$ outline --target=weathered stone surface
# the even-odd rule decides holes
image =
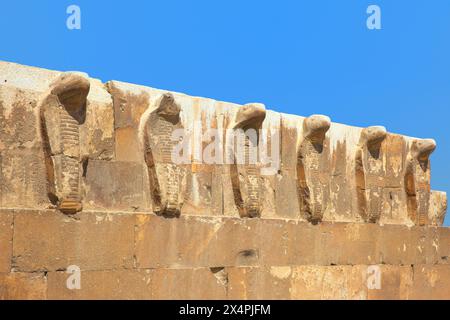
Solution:
[[[151,98],[150,93],[145,90],[141,87],[127,84],[115,81],[111,81],[107,83],[108,90],[112,97],[113,101],[115,140],[115,150],[116,160],[125,161],[142,162],[142,152],[139,144],[140,140],[139,135],[139,126],[142,116],[149,107],[151,103]]]
[[[221,177],[223,182],[223,192],[222,196],[223,202],[223,215],[230,217],[239,217],[239,211],[234,200],[234,195],[232,183],[231,178],[231,166],[224,166],[224,173]]]
[[[38,123],[38,119],[36,116],[38,94],[34,92],[29,92],[20,88],[13,87],[7,82],[3,82],[0,86],[0,120],[2,125],[0,128],[0,150],[7,150],[23,148],[31,148],[39,145],[39,138],[37,129]]]
[[[10,63],[0,62],[0,73],[2,77],[0,88],[0,120],[2,124],[0,131],[0,149],[4,163],[2,171],[4,176],[2,180],[2,196],[2,206],[36,208],[48,207],[52,198],[48,198],[46,185],[50,185],[50,194],[55,187],[54,183],[45,181],[57,177],[59,187],[67,183],[61,181],[71,180],[60,176],[74,176],[77,170],[65,170],[69,167],[61,158],[79,158],[78,163],[82,158],[101,159],[111,159],[113,154],[113,132],[112,101],[100,81],[93,79],[86,79],[85,84],[90,84],[91,89],[87,98],[87,112],[83,119],[83,125],[74,129],[67,125],[62,133],[58,117],[52,116],[46,118],[45,114],[49,113],[46,108],[49,104],[58,107],[57,99],[50,99],[61,95],[61,100],[75,101],[73,93],[84,88],[70,79],[88,77],[77,73],[62,74],[58,72],[23,66]],[[80,201],[67,201],[69,212],[80,210]],[[65,153],[65,157],[57,156],[56,163],[44,160],[45,150],[49,150],[48,159],[55,155]],[[47,176],[46,172],[53,171],[60,167],[60,171]],[[33,166],[32,170],[21,171],[29,166]],[[48,169],[44,167],[53,164],[53,168]],[[58,87],[56,83],[65,77]],[[75,141],[72,133],[77,133]],[[55,90],[57,94],[53,95],[51,90]],[[13,174],[14,179],[6,175]],[[39,108],[42,112],[42,118],[40,115]],[[44,123],[47,118],[48,126]],[[73,144],[76,140],[80,143]],[[63,140],[68,143],[62,144]],[[87,97],[84,93],[83,99]]]
[[[80,289],[68,289],[66,282],[70,275],[64,272],[48,272],[48,299],[67,300],[87,299],[92,300],[106,299],[111,300],[122,299],[145,300],[188,299],[227,299],[227,291],[228,277],[224,270],[205,268],[201,269],[179,269],[175,270],[167,269],[145,270],[138,271],[134,270],[110,271],[80,271]]]
[[[408,298],[412,300],[427,300],[431,299],[440,300],[450,300],[450,265],[438,265],[434,266],[430,265],[417,265],[413,267],[413,278],[414,284],[410,291]]]
[[[273,188],[265,187],[266,190],[274,192],[275,202],[274,214],[270,215],[264,215],[265,218],[271,218],[273,215],[275,219],[276,218],[295,219],[301,221],[306,221],[306,219],[301,215],[298,201],[292,201],[292,190],[296,190],[297,186],[297,181],[295,177],[295,173],[291,171],[283,170],[283,168],[279,175],[271,176],[268,177],[267,180],[272,180]]]
[[[0,273],[0,300],[43,300],[47,299],[47,279],[43,273],[12,273],[8,274],[4,273]]]
[[[383,127],[359,128],[333,123],[325,116],[300,117],[267,110],[263,104],[240,105],[114,81],[105,84],[80,72],[64,73],[0,62],[0,299],[9,299],[317,299],[450,299],[450,229],[441,227],[448,207],[445,192],[431,191],[430,155],[436,147],[434,140],[412,138],[387,132]],[[73,265],[81,267],[82,290],[68,290],[66,280]],[[242,138],[233,136],[240,130],[255,130]],[[378,286],[373,288],[373,274],[380,276]]]
[[[408,197],[407,204],[408,215],[412,222],[417,225],[425,225],[429,223],[428,218],[430,199],[430,181],[431,177],[430,168],[430,162],[429,158],[431,153],[435,150],[436,146],[435,140],[430,139],[424,140],[414,139],[409,147],[405,175],[405,186]]]
[[[136,162],[138,163],[142,161],[141,153],[138,151],[140,150],[139,139],[138,140],[136,129],[132,127],[126,127],[122,128],[115,128],[115,142],[116,146],[115,149],[116,159],[120,161]]]
[[[86,201],[85,208],[93,210],[114,208],[123,211],[142,211],[149,210],[149,206],[145,191],[147,185],[145,179],[146,171],[141,163],[118,161],[90,160],[86,168],[85,177]]]
[[[194,217],[175,219],[165,219],[150,215],[137,215],[136,242],[136,259],[138,268],[160,268],[207,267],[220,267],[238,264],[243,265],[253,265],[259,260],[257,229],[257,222],[228,219],[224,221],[219,218]]]
[[[46,172],[44,156],[40,148],[33,147],[29,149],[25,148],[21,148],[9,150],[4,150],[1,155],[0,190],[0,202],[3,207],[17,207],[28,208],[32,207],[41,208],[46,208],[51,205],[48,198],[46,190],[47,183],[45,171]]]
[[[386,129],[383,127],[369,127],[362,131],[359,145],[356,157],[356,166],[355,170],[357,193],[358,210],[362,216],[365,222],[378,222],[382,213],[383,205],[383,187],[382,183],[384,179],[383,164],[383,156],[381,153],[381,146],[386,137]]]
[[[39,105],[41,130],[47,175],[47,185],[49,198],[63,213],[73,214],[82,210],[82,201],[81,182],[83,157],[81,153],[80,127],[86,120],[87,97],[90,89],[90,83],[88,79],[77,74],[69,73],[61,75],[50,87],[48,94]]]
[[[376,300],[431,299],[450,299],[450,293],[448,289],[450,278],[450,267],[447,265],[423,266],[356,265],[358,266],[294,266],[248,267],[182,269],[127,270],[113,271],[80,271],[80,289],[68,289],[67,280],[70,275],[64,272],[50,272],[46,275],[37,273],[22,273],[0,274],[0,299],[174,299],[255,299],[288,299],[303,300],[330,299],[335,300],[348,299],[359,300],[363,299]],[[379,279],[373,282],[371,270],[377,268]]]
[[[0,213],[0,273],[6,273],[10,272],[11,268],[12,252],[13,226],[13,216],[12,212],[5,211]]]
[[[76,265],[85,270],[105,270],[125,268],[131,268],[133,264],[134,230],[134,216],[130,215],[99,213],[85,213],[72,217],[67,217],[55,211],[30,211],[16,210],[14,214],[13,265],[14,270],[23,272],[64,270],[71,265]]]
[[[105,299],[135,299],[139,300],[194,299],[226,299],[228,279],[224,270],[203,268],[201,269],[179,269],[175,270],[167,269],[143,270],[139,271],[133,270],[111,271],[80,271],[80,289],[68,289],[66,282],[70,275],[64,272],[48,272],[48,299],[88,299],[92,300]]]
[[[329,141],[325,136],[331,125],[329,117],[318,115],[314,115],[303,120],[303,140],[300,145],[298,150],[297,175],[297,193],[300,210],[306,220],[314,224],[319,223],[323,218],[329,199],[330,162]]]
[[[114,142],[115,138],[113,104],[111,96],[109,95],[104,86],[99,80],[90,79],[91,90],[87,99],[86,121],[80,132],[80,139],[82,143],[81,147],[82,153],[90,159],[105,160],[112,160],[115,156]]]
[[[290,298],[292,269],[293,267],[288,266],[286,267],[282,267],[252,268],[248,267],[244,268],[229,268],[227,272],[228,274],[228,298],[232,300],[275,300],[277,299],[282,300]]]
[[[300,216],[299,211],[288,212],[284,210],[277,214],[277,197],[279,201],[281,190],[278,190],[279,185],[278,183],[283,176],[281,158],[281,118],[281,114],[270,110],[266,110],[266,118],[262,125],[261,136],[261,141],[258,146],[259,150],[260,160],[259,166],[261,167],[259,171],[260,175],[261,190],[260,191],[261,213],[261,218],[297,218]],[[294,210],[299,208],[293,204],[292,207]],[[295,179],[295,175],[292,175],[290,180]],[[290,184],[293,188],[295,191],[295,184]],[[285,208],[288,209],[286,203]],[[289,191],[285,189],[286,193]]]
[[[308,118],[281,114],[261,108],[259,104],[239,105],[190,96],[111,80],[106,85],[81,73],[63,73],[1,62],[0,113],[2,124],[0,139],[0,156],[2,160],[2,206],[34,208],[57,206],[68,214],[78,211],[89,202],[81,197],[90,193],[85,188],[83,176],[93,160],[132,162],[143,165],[146,160],[152,174],[144,176],[144,199],[155,201],[172,189],[179,189],[170,206],[175,208],[176,214],[231,216],[259,216],[265,218],[284,218],[313,221],[376,222],[387,224],[440,224],[445,212],[444,194],[430,193],[429,156],[435,146],[434,141],[416,139],[384,132],[383,140],[367,137],[367,130],[329,122],[328,118],[315,116]],[[213,139],[201,136],[211,129],[219,130],[218,136],[226,140],[226,129],[262,129],[255,144],[269,153],[258,160],[256,165],[238,165],[234,163],[206,163],[201,152],[208,151]],[[167,156],[174,145],[169,136],[175,128],[183,128],[198,141],[191,141],[193,154],[188,155],[186,166],[177,166]],[[179,111],[177,124],[168,133],[153,126],[152,114],[157,114],[163,95],[173,96]],[[124,210],[120,200],[134,193],[134,184],[124,184],[109,202],[100,207],[110,210]],[[82,106],[77,125],[68,123],[62,132],[60,111],[65,111],[67,119],[76,119],[66,111],[74,103]],[[40,166],[38,170],[23,170],[20,161],[22,154],[35,159],[33,165]],[[154,165],[145,150],[145,141],[151,142],[155,154]],[[161,150],[166,150],[164,159],[157,158]],[[148,210],[161,211],[157,203]],[[196,152],[196,143],[200,145],[200,158]],[[295,146],[299,146],[297,156],[292,151]],[[228,151],[226,144],[219,153]],[[102,185],[99,175],[95,184]],[[267,169],[273,173],[267,175],[262,172]],[[247,146],[247,159],[251,155]],[[296,196],[300,201],[291,201]]]
[[[359,265],[357,266],[287,266],[263,268],[259,267],[228,268],[228,298],[233,299],[283,299],[306,300],[381,300],[430,299],[449,299],[450,293],[448,289],[449,273],[450,267],[445,265],[437,266],[417,266]],[[379,278],[372,283],[370,269],[377,268]]]
[[[365,282],[367,266],[339,266],[327,267],[304,266],[292,268],[291,299],[312,300],[316,300],[320,299],[325,300],[358,300],[367,299],[367,287]]]
[[[26,139],[21,141],[33,141],[33,143],[40,143],[39,128],[38,130],[39,116],[37,110],[38,106],[42,99],[46,97],[51,86],[62,74],[61,72],[31,67],[0,61],[0,105],[1,115],[2,123],[7,124],[4,128],[9,128],[3,132],[12,137],[16,142],[12,144],[6,144],[6,146],[15,146],[20,140],[16,138],[21,136]],[[113,138],[114,134],[112,100],[102,83],[96,79],[89,78],[91,88],[87,100],[88,104],[85,127],[80,130],[82,154],[87,154],[94,159],[104,159],[111,158],[113,154]],[[35,135],[37,139],[29,140],[30,135]],[[74,73],[84,77],[89,77],[82,73]]]
[[[383,161],[384,165],[383,170],[384,174],[384,178],[382,182],[383,187],[382,202],[383,206],[380,218],[380,223],[387,224],[402,224],[411,225],[412,223],[408,216],[407,205],[407,194],[405,191],[405,172],[407,153],[407,140],[404,136],[388,133],[385,140],[382,144],[381,148],[381,152],[383,155]]]
[[[372,224],[323,223],[317,226],[291,221],[261,219],[256,221],[224,218],[190,217],[183,217],[179,219],[165,219],[150,215],[137,215],[136,246],[137,267],[142,268],[214,267],[229,266],[268,266],[280,264],[305,265],[329,265],[386,264],[399,265],[448,263],[447,259],[442,259],[450,244],[448,238],[449,230],[444,228],[425,228],[398,226],[380,226]]]
[[[274,213],[273,216],[279,218],[298,219],[305,220],[300,212],[299,201],[292,201],[292,190],[297,190],[297,179],[296,175],[297,165],[297,156],[292,148],[297,145],[299,138],[299,126],[301,129],[302,118],[289,115],[280,115],[280,157],[281,155],[279,172],[275,175],[266,177],[274,184],[274,200],[275,204],[273,209]],[[264,215],[264,217],[271,217],[267,215]]]
[[[227,276],[222,269],[208,268],[203,268],[199,269],[187,269],[181,270],[161,269],[153,270],[151,275],[152,279],[152,299],[160,300],[173,299],[177,299],[194,300],[199,299],[203,300],[207,299],[211,300],[222,299],[226,299],[227,295]]]
[[[177,131],[184,135],[184,130],[180,115],[181,107],[172,94],[167,93],[163,95],[156,102],[156,108],[149,116],[144,125],[143,141],[144,155],[145,162],[147,166],[153,210],[156,214],[171,217],[175,217],[180,215],[183,204],[186,185],[185,181],[186,177],[186,171],[184,166],[175,159],[175,150],[178,143],[173,138]]]
[[[348,129],[350,127],[340,124],[333,123],[328,132],[331,157],[329,185],[330,191],[330,197],[323,217],[323,221],[338,222],[363,222],[363,219],[358,209],[356,190],[356,170],[355,156],[357,153],[357,147],[360,143],[361,129],[357,128]]]
[[[370,283],[369,275],[367,275],[367,266],[366,269],[366,282],[368,285],[368,294],[367,298],[370,300],[404,300],[409,298],[410,292],[414,285],[413,270],[411,266],[397,266],[381,265],[376,267],[379,268],[379,287],[371,287],[369,281]]]
[[[130,299],[139,300],[147,300],[152,299],[152,290],[151,286],[152,276],[152,271],[148,270],[143,271],[127,270],[97,271],[80,271],[80,289],[72,288],[67,286],[67,281],[71,275],[65,272],[49,272],[47,276],[48,278],[48,299],[57,300],[77,300],[81,299],[86,300],[126,300]]]
[[[380,256],[380,263],[395,265],[429,264],[433,264],[439,261],[437,252],[441,246],[448,246],[450,243],[432,228],[421,228],[415,227],[409,228],[404,226],[392,225],[387,225],[380,229],[379,236],[378,249]],[[448,233],[449,229],[444,229],[444,234]]]
[[[192,159],[186,166],[186,184],[184,200],[181,210],[181,215],[216,215],[220,216],[224,214],[224,202],[223,198],[224,190],[224,184],[230,179],[224,172],[224,150],[223,146],[224,136],[224,129],[226,125],[227,119],[224,113],[225,105],[218,103],[211,99],[200,98],[194,97],[190,103],[184,99],[182,106],[182,118],[183,126],[186,132],[190,133],[190,139],[187,143],[191,149],[191,154],[186,157]]]
[[[260,217],[262,209],[261,203],[262,197],[262,184],[260,172],[261,165],[258,156],[258,151],[261,143],[259,134],[266,116],[266,110],[264,104],[255,103],[245,105],[237,111],[236,115],[231,127],[232,131],[235,135],[231,137],[230,143],[235,146],[234,153],[234,164],[231,168],[231,179],[233,187],[234,200],[239,212],[241,218],[251,218]]]
[[[447,201],[447,194],[444,192],[435,191],[431,191],[428,218],[431,225],[437,226],[441,226],[443,225],[448,204]]]
[[[315,242],[314,251],[315,252],[314,259],[310,264],[329,265],[346,265],[369,264],[378,264],[384,252],[379,246],[379,241],[380,227],[375,225],[367,224],[356,224],[334,223],[332,224],[321,224],[314,233]]]
[[[449,228],[438,228],[435,232],[436,239],[432,240],[432,244],[435,248],[437,245],[437,253],[438,259],[441,263],[445,263],[450,264],[450,232],[448,232]]]
[[[107,84],[108,90],[113,99],[114,107],[115,128],[137,127],[143,114],[147,110],[150,105],[150,99],[152,95],[144,87],[117,81],[109,81]]]

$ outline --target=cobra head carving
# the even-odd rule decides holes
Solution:
[[[258,170],[256,165],[250,163],[239,166],[235,162],[231,169],[231,176],[234,198],[241,217],[252,218],[260,217],[261,212],[261,184]],[[246,131],[251,129],[257,131],[257,136],[266,116],[266,109],[264,105],[259,103],[251,103],[243,106],[239,109],[235,118],[232,128],[236,130],[240,129]],[[244,153],[244,157],[248,156],[254,146],[250,140],[245,134]]]
[[[87,77],[78,73],[69,72],[63,74],[52,83],[49,93],[43,101],[40,107],[40,112],[42,127],[42,132],[47,171],[48,191],[49,198],[63,213],[73,214],[82,210],[81,172],[80,127],[85,122],[87,99],[90,89],[90,82]]]
[[[329,117],[322,115],[312,115],[304,120],[303,125],[303,132],[304,138],[308,139],[314,143],[323,143],[325,136],[331,125],[331,121]]]
[[[405,186],[408,199],[407,205],[409,217],[417,225],[424,225],[428,223],[428,213],[430,201],[430,196],[431,192],[430,187],[430,179],[429,158],[436,147],[436,142],[432,139],[415,139],[411,145],[409,158],[405,175]]]
[[[178,142],[173,140],[172,137],[174,130],[183,129],[180,116],[181,108],[171,93],[164,93],[156,103],[156,108],[150,115],[145,125],[144,144],[145,151],[144,156],[147,166],[150,185],[150,191],[153,202],[153,209],[156,214],[168,217],[178,217],[181,213],[181,208],[183,204],[184,192],[183,185],[184,169],[172,161],[172,153]]]
[[[239,109],[235,120],[234,129],[244,129],[253,128],[255,129],[260,128],[266,116],[266,109],[264,105],[259,103],[251,103],[243,106]]]
[[[165,93],[161,98],[158,107],[156,111],[157,115],[164,118],[169,121],[173,123],[175,123],[179,121],[179,117],[181,109],[180,105],[176,102],[174,96],[170,93]]]
[[[386,129],[381,126],[371,126],[362,130],[360,140],[359,147],[356,154],[355,168],[355,172],[358,206],[358,212],[366,222],[375,223],[379,221],[381,214],[383,204],[382,191],[382,186],[371,183],[377,180],[374,178],[383,174],[382,166],[379,164],[383,161],[380,157],[381,144],[386,139],[387,135]]]
[[[417,139],[412,142],[411,152],[413,157],[419,161],[421,162],[428,161],[429,158],[436,148],[436,143],[434,139]]]
[[[81,108],[85,107],[87,97],[89,93],[90,89],[90,83],[88,79],[84,76],[78,73],[64,73],[53,83],[52,87],[51,94],[57,96],[60,102],[66,109],[69,113],[76,112],[80,111]]]
[[[362,137],[365,143],[369,146],[379,146],[385,139],[387,135],[387,132],[384,126],[372,126],[364,129],[363,129],[362,133]]]
[[[301,214],[309,221],[314,224],[318,223],[322,220],[327,204],[327,200],[329,196],[329,155],[324,149],[326,134],[330,128],[331,122],[329,117],[322,115],[313,115],[303,120],[303,135],[304,139],[300,145],[297,154],[297,193]]]
[[[378,158],[378,157],[382,142],[387,138],[387,132],[384,126],[372,126],[364,129],[361,134],[361,142],[366,145],[367,148],[371,154],[374,158]]]

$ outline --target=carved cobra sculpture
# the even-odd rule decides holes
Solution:
[[[355,162],[356,168],[355,167],[358,208],[359,213],[366,222],[375,223],[379,221],[382,210],[383,172],[383,161],[381,153],[381,146],[387,135],[385,128],[380,126],[372,126],[364,129],[361,134],[360,142],[357,149]]]
[[[80,126],[85,122],[87,99],[90,88],[90,82],[85,77],[75,73],[64,73],[51,86],[49,94],[44,99],[40,106],[41,131],[44,144],[44,149],[47,172],[47,182],[49,199],[53,204],[57,205],[58,209],[67,214],[73,214],[82,210],[81,174],[82,158],[80,150]]]
[[[430,164],[429,157],[436,147],[436,142],[432,139],[417,139],[412,142],[407,158],[405,177],[405,186],[407,198],[408,217],[417,225],[424,225],[428,223],[428,213],[430,201]]]
[[[303,140],[298,148],[297,157],[297,193],[301,213],[306,220],[314,224],[318,223],[322,220],[325,209],[329,193],[329,172],[330,160],[328,152],[325,152],[324,147],[326,139],[326,134],[332,124],[328,117],[320,115],[313,115],[303,121]]]
[[[259,131],[266,116],[265,106],[262,104],[254,103],[243,106],[239,109],[234,122],[233,130],[241,133],[236,136],[244,138],[237,145],[234,164],[231,167],[231,177],[235,202],[241,217],[251,218],[260,217],[261,211],[261,193],[260,168],[258,164],[258,153]],[[239,148],[239,144],[243,142],[243,148]]]
[[[178,142],[172,139],[172,133],[177,129],[183,129],[180,117],[181,108],[171,93],[165,93],[157,102],[157,109],[151,113],[145,125],[144,132],[144,151],[145,161],[147,166],[153,204],[153,209],[156,214],[168,217],[178,217],[181,213],[181,209],[183,201],[182,183],[185,169],[180,165],[173,162],[172,155]]]

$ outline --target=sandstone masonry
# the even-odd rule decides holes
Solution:
[[[435,140],[414,138],[388,132],[384,127],[357,128],[335,123],[325,116],[313,115],[307,118],[273,112],[260,103],[251,103],[243,106],[115,81],[105,83],[78,72],[65,73],[0,62],[0,299],[450,299],[450,229],[442,227],[447,207],[447,194],[430,189],[431,170],[430,157],[436,146]],[[72,290],[67,285],[69,266],[78,266],[81,271],[81,288]],[[242,136],[242,153],[228,147],[241,138],[229,134],[240,132],[252,133]],[[174,150],[182,145],[184,152],[184,162],[174,162]],[[173,139],[181,131],[193,138],[184,141]],[[217,162],[206,161],[204,154],[210,154]],[[205,136],[204,132],[215,132],[215,137]]]

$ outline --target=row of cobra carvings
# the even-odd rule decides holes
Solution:
[[[67,73],[62,75],[52,84],[48,93],[40,104],[41,131],[43,136],[46,164],[49,199],[64,213],[73,214],[82,210],[82,195],[80,184],[83,163],[80,153],[80,141],[79,126],[85,121],[87,98],[90,88],[89,80],[82,76],[74,73]],[[156,214],[168,217],[178,217],[181,211],[183,166],[171,162],[171,154],[176,142],[170,139],[172,131],[183,127],[180,117],[180,106],[172,94],[166,93],[159,99],[157,107],[147,118],[143,138],[143,159],[147,166],[153,209]],[[329,159],[323,154],[324,142],[331,123],[329,117],[314,115],[303,121],[303,138],[297,149],[297,164],[296,168],[297,198],[302,215],[314,225],[322,220],[324,212],[322,200],[329,191],[327,178],[323,173]],[[358,209],[365,222],[378,222],[382,211],[380,197],[382,186],[379,182],[380,148],[387,134],[383,127],[370,127],[363,130],[356,151],[354,176]],[[409,149],[404,172],[404,187],[407,201],[408,215],[415,224],[420,225],[426,224],[430,200],[430,178],[429,157],[436,147],[434,140],[415,139]],[[246,218],[260,217],[261,209],[260,181],[254,165],[239,165],[235,163],[230,171],[235,203],[241,217]],[[260,129],[266,117],[265,107],[260,104],[250,104],[242,107],[237,113],[232,129]],[[251,141],[246,141],[246,147],[250,147]]]

